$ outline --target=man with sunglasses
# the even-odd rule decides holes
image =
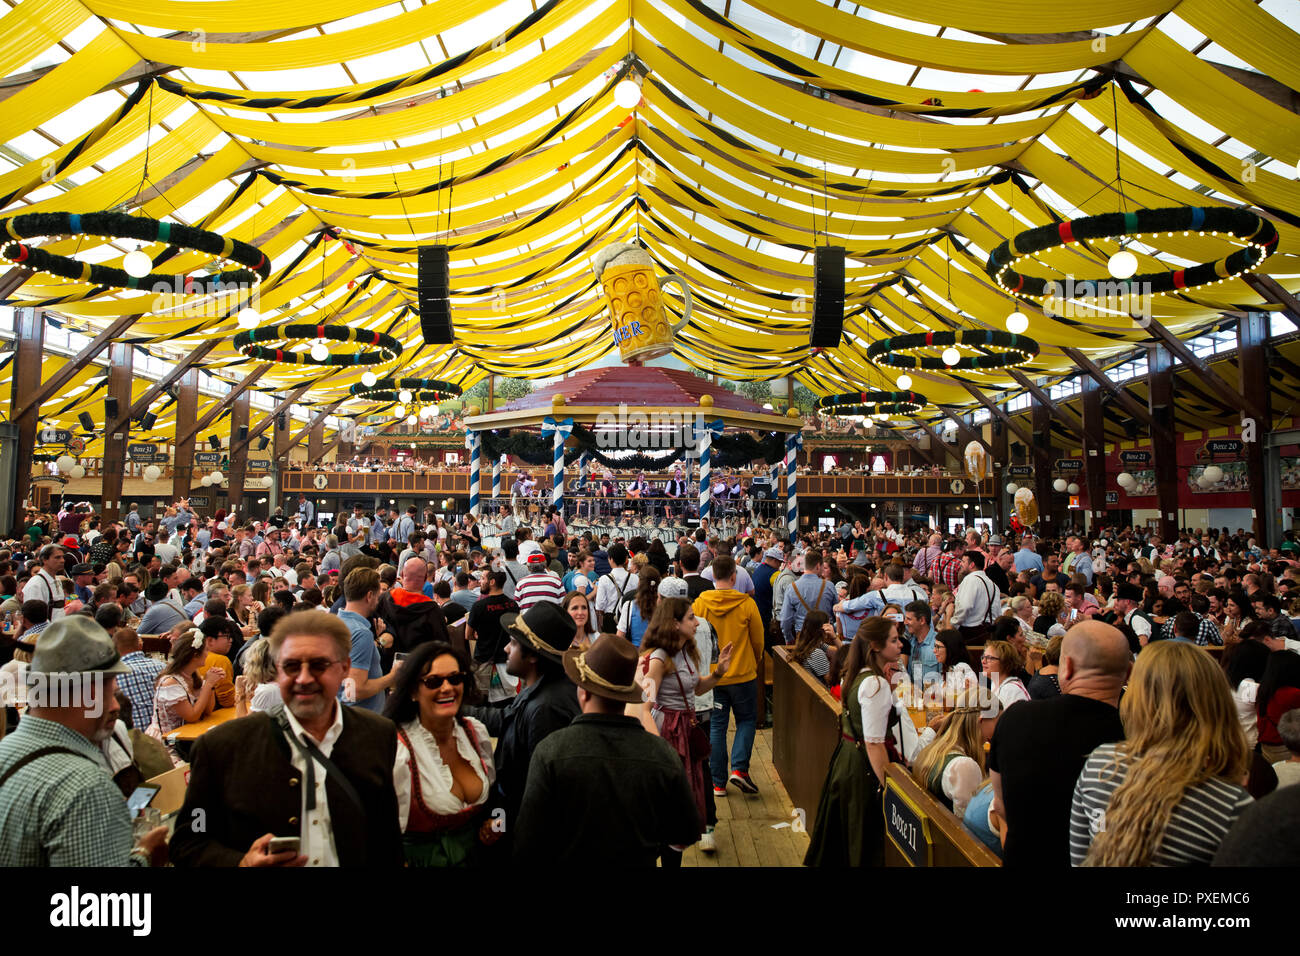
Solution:
[[[279,621],[269,639],[283,705],[220,725],[199,738],[193,747],[190,782],[171,843],[171,857],[177,866],[402,866],[403,858],[393,774],[397,745],[394,723],[363,708],[342,706],[336,697],[349,668],[352,640],[347,625],[334,615],[314,610],[291,613]],[[298,848],[272,853],[269,845],[274,837],[298,837]]]

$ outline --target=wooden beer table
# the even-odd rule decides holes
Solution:
[[[236,718],[236,711],[234,707],[216,709],[201,721],[186,724],[165,736],[170,741],[191,741],[197,738],[207,731],[219,725]]]

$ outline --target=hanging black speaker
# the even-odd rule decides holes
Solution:
[[[208,436],[209,447],[214,450],[220,450],[222,446],[220,437],[215,433],[213,433]]]
[[[140,426],[143,431],[147,432],[152,430],[156,422],[156,415],[151,412],[147,412],[140,418]]]
[[[93,417],[87,412],[82,411],[78,417],[84,431],[93,433],[95,430],[95,423]],[[114,417],[114,413],[110,413],[110,417]]]
[[[114,397],[106,397],[105,402],[106,413],[108,422],[112,422],[116,420],[118,415],[119,407],[118,399]]]
[[[258,452],[265,450],[268,446],[270,442],[270,438],[264,435],[259,437],[257,448]]]
[[[832,348],[838,346],[841,336],[844,316],[845,282],[845,248],[836,246],[816,247],[814,254],[814,282],[813,313],[810,340],[810,346],[816,348]]]
[[[419,246],[417,260],[418,267],[417,300],[423,338],[427,344],[454,344],[454,338],[449,297],[450,272],[448,247],[440,245]]]
[[[249,430],[247,425],[241,425],[238,429],[238,441],[245,442],[248,440],[248,434]]]

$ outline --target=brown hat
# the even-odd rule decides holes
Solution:
[[[624,638],[607,634],[600,637],[586,650],[572,649],[564,654],[563,663],[567,675],[578,686],[597,696],[627,703],[642,703],[644,699],[642,688],[635,680],[638,658],[636,648]]]

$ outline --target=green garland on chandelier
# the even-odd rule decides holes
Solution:
[[[610,454],[611,449],[601,447],[594,433],[581,425],[574,425],[573,436],[578,445],[566,449],[566,464],[574,465],[583,452],[606,467],[623,470],[656,470],[686,456],[686,447],[656,449],[657,454],[640,454],[616,457]],[[711,461],[715,467],[742,467],[760,459],[769,465],[782,460],[785,453],[784,436],[768,435],[760,439],[749,433],[717,436],[711,442]],[[482,431],[483,452],[485,459],[495,459],[504,453],[533,466],[552,464],[554,451],[552,440],[530,432],[514,430]]]

